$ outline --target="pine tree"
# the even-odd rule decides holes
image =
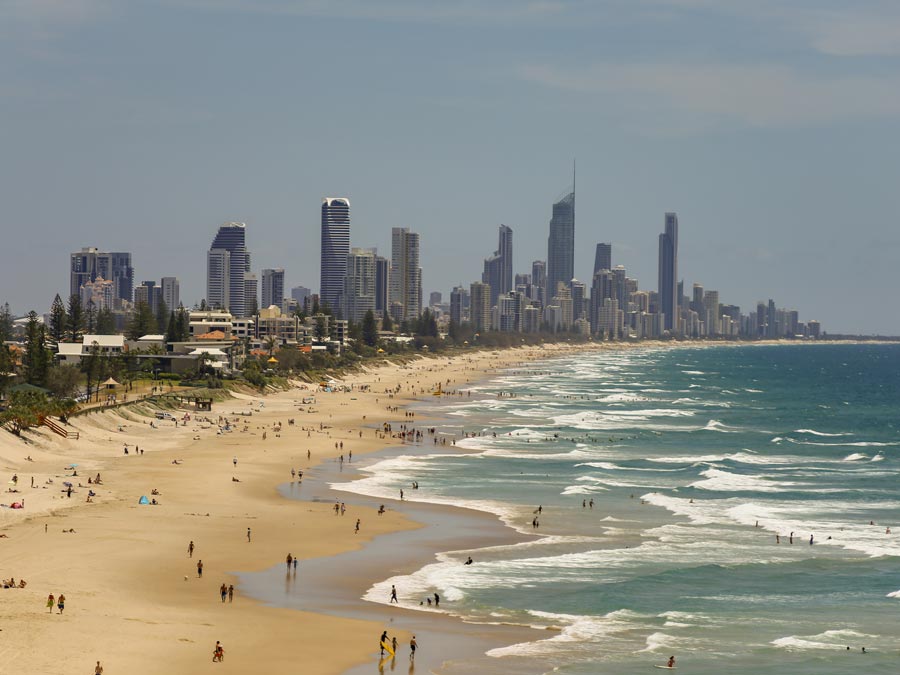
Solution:
[[[12,339],[14,323],[8,303],[4,303],[2,307],[0,307],[0,342],[3,342]]]
[[[387,311],[384,311],[382,319],[382,330],[387,331],[393,331],[393,324],[390,316]]]
[[[37,386],[43,386],[46,380],[47,373],[50,363],[50,356],[46,347],[46,335],[45,328],[39,320],[37,313],[32,310],[28,315],[28,322],[26,326],[26,352],[23,358],[23,363],[25,378],[28,383]]]
[[[169,309],[163,299],[160,297],[156,315],[157,333],[165,333],[169,320]]]
[[[362,324],[362,337],[363,341],[367,346],[372,347],[376,346],[378,341],[378,331],[374,313],[372,310],[368,310],[364,316]]]
[[[50,337],[54,342],[58,343],[64,340],[66,335],[68,319],[65,307],[59,294],[56,294],[50,310],[49,321],[49,329],[48,333]]]
[[[95,332],[99,335],[111,335],[116,334],[115,318],[112,312],[108,307],[100,310],[97,314]]]
[[[165,339],[167,343],[179,342],[178,322],[174,311],[170,312],[170,313],[165,333]]]
[[[190,334],[190,313],[182,306],[180,306],[177,315],[177,331],[178,341],[183,342],[188,341]]]
[[[84,313],[80,298],[78,294],[74,294],[69,298],[67,311],[68,323],[68,337],[71,342],[78,342],[83,334],[84,324]]]
[[[154,333],[156,328],[156,320],[148,304],[142,301],[137,303],[134,310],[126,332],[128,339],[133,340],[137,340],[142,336]]]
[[[97,322],[97,314],[98,314],[96,305],[92,299],[88,301],[88,302],[85,308],[84,315],[84,322],[85,332],[88,334],[96,334]]]

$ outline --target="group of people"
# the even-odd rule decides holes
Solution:
[[[61,614],[63,613],[65,606],[65,595],[61,593],[58,598],[54,598],[54,596],[51,592],[49,595],[46,603],[49,613],[53,613],[54,603],[58,609],[58,613]]]
[[[20,579],[18,582],[12,577],[6,581],[6,579],[2,580],[2,585],[4,589],[13,588],[26,588],[27,583],[24,579]]]
[[[396,656],[398,641],[396,636],[389,638],[388,635],[387,630],[384,630],[379,639],[380,654],[383,659],[386,650],[388,650],[392,658]],[[410,653],[409,657],[410,661],[414,661],[416,651],[418,646],[416,636],[412,635],[409,645],[410,647]]]

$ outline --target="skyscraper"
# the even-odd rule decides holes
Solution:
[[[207,302],[210,307],[229,310],[235,317],[244,318],[250,309],[247,305],[245,277],[250,273],[250,254],[246,247],[246,227],[245,223],[231,222],[220,225],[207,256]]]
[[[479,332],[487,330],[490,326],[491,308],[490,303],[490,289],[489,285],[482,282],[473,282],[470,286],[470,322],[474,331]]]
[[[379,319],[388,308],[390,264],[390,261],[376,253],[375,258],[375,312]]]
[[[611,243],[598,243],[596,246],[594,270],[594,274],[604,269],[608,270],[612,270],[611,261]]]
[[[284,298],[284,268],[262,269],[261,292],[261,307],[264,308],[274,305],[281,308]]]
[[[347,268],[347,257],[350,252],[350,206],[348,198],[323,198],[321,210],[320,303],[329,305],[336,314],[341,308],[341,300]]]
[[[499,239],[498,248],[491,257],[484,260],[484,271],[481,280],[491,286],[491,306],[495,306],[499,295],[508,293],[512,290],[513,268],[513,230],[502,223],[499,227]]]
[[[369,310],[374,312],[375,306],[376,280],[375,251],[370,249],[353,248],[347,256],[346,273],[342,295],[342,314],[344,318],[355,323],[361,323]]]
[[[85,247],[79,251],[70,254],[70,296],[79,294],[81,286],[94,281],[99,277],[112,282],[113,294],[114,299],[121,301],[132,302],[134,275],[131,253],[125,252],[103,252],[93,247]]]
[[[532,300],[538,301],[542,306],[547,304],[547,297],[545,292],[547,287],[546,261],[537,260],[532,262],[532,283],[533,291]]]
[[[553,205],[549,229],[546,288],[545,297],[550,299],[556,295],[559,281],[568,286],[574,276],[575,215],[575,195],[574,190]]]
[[[180,287],[179,280],[175,277],[162,277],[161,281],[162,297],[163,301],[170,312],[176,310],[181,305],[180,296]]]
[[[677,308],[678,310],[677,283],[678,220],[674,212],[665,213],[665,230],[659,236],[658,288],[660,311],[664,316],[663,328],[676,333],[678,326]]]
[[[392,253],[390,275],[390,310],[394,320],[401,322],[420,317],[422,304],[421,275],[422,271],[419,262],[420,238],[418,233],[412,232],[407,228],[394,227],[392,231]]]

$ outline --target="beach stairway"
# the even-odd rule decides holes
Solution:
[[[45,417],[41,419],[41,424],[49,429],[54,433],[65,438],[78,440],[80,436],[79,432],[75,431],[70,432],[58,423],[53,420],[49,417]]]

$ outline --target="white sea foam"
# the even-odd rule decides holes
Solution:
[[[689,487],[713,491],[725,492],[730,491],[775,492],[780,492],[798,484],[789,482],[769,480],[761,477],[732,473],[718,469],[712,468],[700,472],[706,479],[689,484]]]
[[[866,459],[869,457],[863,453],[854,453],[849,455],[842,460],[845,461],[856,461]]]
[[[716,431],[722,433],[737,433],[741,431],[740,429],[734,427],[730,427],[717,420],[709,420],[703,430],[712,431]]]
[[[854,434],[848,433],[830,433],[822,432],[810,429],[798,429],[793,432],[796,433],[800,433],[823,437],[836,437],[851,436]]]
[[[858,642],[862,640],[871,643],[878,640],[879,636],[861,633],[851,629],[832,629],[819,634],[808,636],[788,636],[774,640],[770,643],[778,647],[793,650],[805,651],[810,650],[833,650],[837,649],[846,650],[847,642]]]

